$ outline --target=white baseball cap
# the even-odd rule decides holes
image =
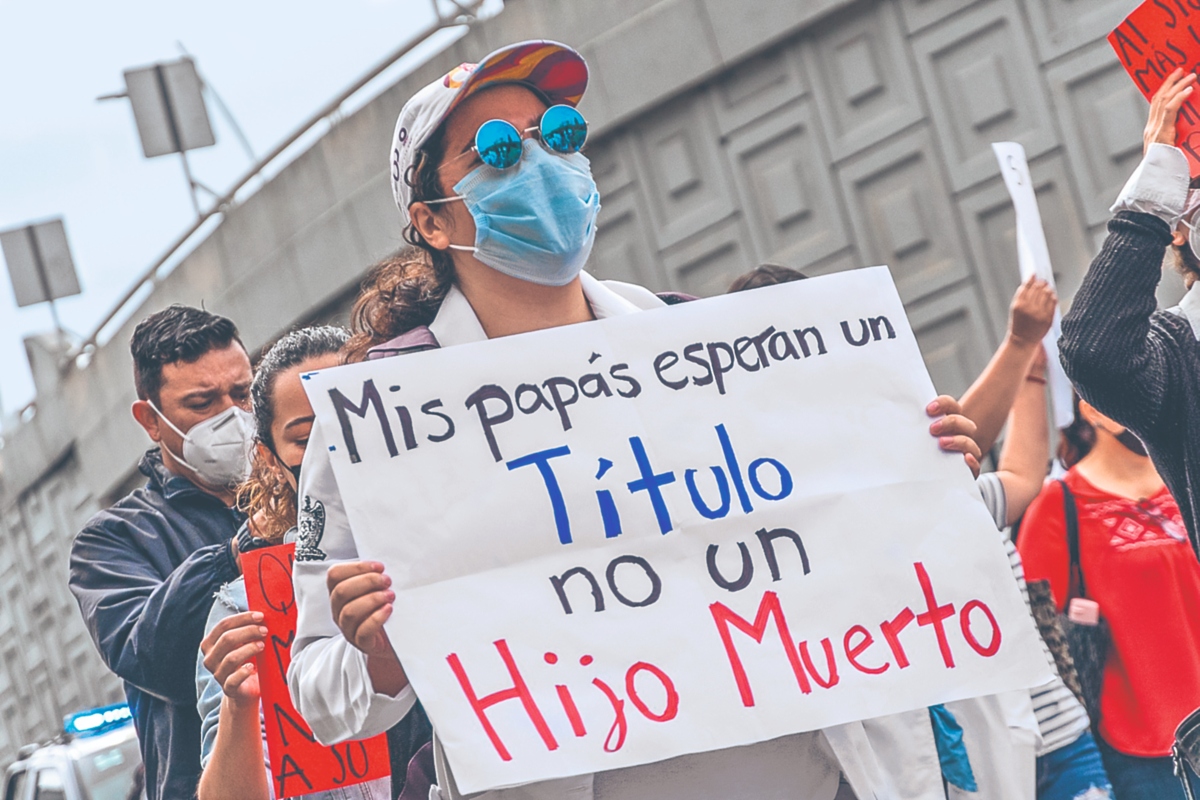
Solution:
[[[501,83],[524,83],[538,91],[550,105],[564,104],[575,107],[583,96],[589,78],[586,62],[578,52],[563,44],[551,41],[534,40],[509,45],[490,54],[476,64],[464,63],[418,91],[402,108],[395,127],[390,156],[390,173],[394,199],[406,224],[412,191],[405,177],[415,158],[416,153],[460,102],[485,86]]]

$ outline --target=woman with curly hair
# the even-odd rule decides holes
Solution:
[[[198,793],[199,800],[265,800],[276,797],[267,770],[258,679],[253,659],[264,649],[266,629],[261,626],[262,615],[248,610],[244,579],[240,577],[220,588],[209,616],[197,666],[197,708],[202,721],[202,773]],[[312,425],[313,412],[302,386],[300,374],[340,364],[339,352],[348,335],[341,327],[310,327],[284,335],[262,358],[250,389],[257,434],[250,477],[239,487],[238,506],[249,518],[238,533],[240,552],[284,542],[297,523],[296,490],[301,462]],[[327,800],[339,798],[381,799],[390,796],[387,779],[366,784],[307,796]]]

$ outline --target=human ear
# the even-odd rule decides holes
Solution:
[[[1172,244],[1177,247],[1181,247],[1187,243],[1189,234],[1188,230],[1181,224],[1174,231],[1172,237]]]
[[[147,401],[139,399],[132,404],[131,411],[134,418],[145,431],[151,440],[157,443],[161,441],[160,423],[159,416]]]
[[[409,215],[415,229],[429,246],[437,250],[446,250],[450,243],[449,230],[445,221],[438,217],[425,202],[417,202],[409,207]]]

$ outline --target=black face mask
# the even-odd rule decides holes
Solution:
[[[298,464],[294,466],[288,466],[287,468],[293,475],[296,481],[298,487],[300,479],[301,470],[301,466],[302,465]]]
[[[1127,429],[1115,437],[1118,441],[1130,451],[1136,455],[1144,457],[1148,456],[1148,452],[1143,442],[1137,436]]]

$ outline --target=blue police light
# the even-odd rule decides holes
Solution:
[[[132,720],[131,710],[127,704],[115,704],[69,715],[64,720],[64,733],[69,735],[84,736],[94,735],[108,731],[126,724]]]

